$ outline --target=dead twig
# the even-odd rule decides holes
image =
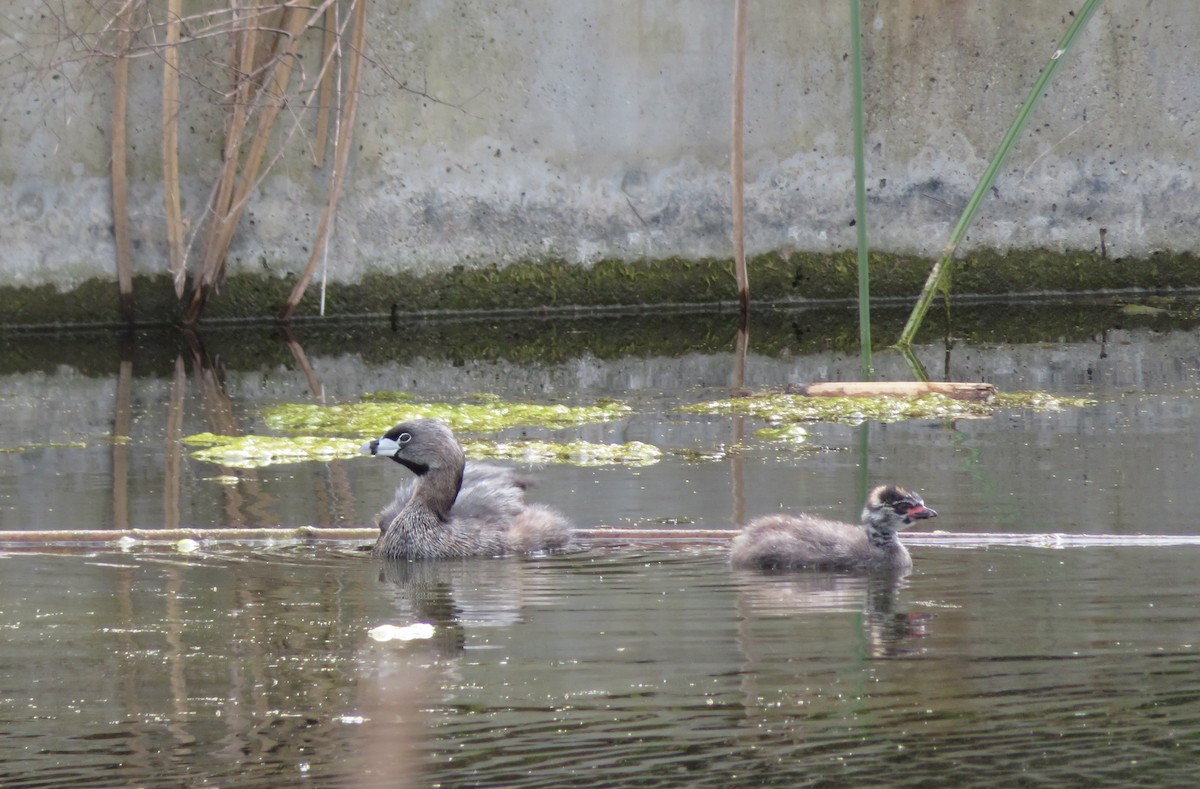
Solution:
[[[166,46],[163,52],[163,98],[162,141],[164,206],[168,248],[168,269],[173,280],[176,297],[182,299],[184,292],[186,275],[185,270],[184,237],[185,229],[182,216],[179,174],[179,150],[178,119],[180,106],[179,97],[179,45],[182,23],[180,17],[182,0],[168,0],[168,19],[166,33]]]
[[[111,161],[112,181],[113,219],[116,253],[116,270],[118,281],[120,311],[125,324],[132,324],[134,320],[134,308],[132,278],[132,249],[129,231],[127,168],[126,151],[129,59],[118,55],[115,65],[112,120]],[[131,0],[120,7],[118,17],[126,28],[132,26],[133,6]],[[123,31],[118,40],[128,46],[129,33]]]
[[[335,216],[338,201],[349,163],[352,136],[358,101],[363,58],[362,57],[366,15],[366,0],[355,0],[351,9],[352,25],[346,83],[346,93],[339,118],[335,139],[334,160],[327,200],[319,222],[316,241],[309,259],[301,276],[293,288],[284,307],[276,317],[282,323],[289,322],[303,296],[328,242],[329,229]]]
[[[322,44],[322,69],[319,78],[319,89],[317,111],[318,117],[314,140],[313,159],[314,167],[323,167],[327,145],[335,86],[334,79],[334,70],[328,67],[337,49],[338,37],[337,5],[330,5],[325,12],[325,26]]]

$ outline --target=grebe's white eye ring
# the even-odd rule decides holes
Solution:
[[[397,442],[402,445],[410,442],[412,438],[411,434],[407,432],[402,432],[397,438]]]

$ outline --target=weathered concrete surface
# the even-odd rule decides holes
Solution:
[[[731,8],[702,0],[510,0],[490,3],[377,0],[370,5],[369,56],[353,161],[329,262],[332,279],[352,283],[370,270],[423,272],[452,266],[555,258],[585,265],[601,259],[729,257],[728,121]],[[971,232],[968,248],[1098,250],[1102,228],[1110,257],[1160,251],[1200,251],[1195,174],[1198,5],[1178,0],[1148,4],[1111,3],[1098,12],[1041,103]],[[987,3],[890,0],[864,3],[871,244],[881,251],[935,255],[1026,92],[1069,21],[1062,2]],[[0,17],[0,213],[4,245],[0,285],[70,287],[91,277],[112,277],[114,253],[108,172],[112,82],[110,62],[85,56],[64,31],[98,29],[91,1],[66,0],[64,21],[37,0],[21,0]],[[836,252],[854,245],[848,20],[845,4],[758,0],[751,4],[747,94],[748,250]],[[299,271],[312,243],[328,172],[311,168],[301,148],[313,131],[309,120],[252,197],[230,259],[231,270],[282,275]],[[130,108],[131,208],[137,272],[158,274],[166,267],[160,175],[161,61],[152,55],[133,62]],[[196,228],[220,163],[221,115],[212,92],[184,81],[184,211]],[[216,41],[189,43],[188,57],[199,83],[221,86],[201,57],[224,58]]]

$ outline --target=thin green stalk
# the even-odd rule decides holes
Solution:
[[[1005,135],[952,232],[950,239],[930,274],[897,343],[898,347],[904,348],[910,345],[937,291],[941,290],[957,247],[965,235],[978,209],[1015,142],[1023,130],[1033,109],[1040,99],[1066,54],[1103,0],[1086,0],[1043,69]]]
[[[870,315],[870,297],[865,178],[863,82],[860,10],[860,0],[850,0],[853,73],[853,107],[856,220],[858,264],[858,295],[861,361],[863,380],[869,380],[872,375],[872,357]]]
[[[902,358],[909,368],[914,380],[924,382],[929,382],[929,377],[927,372],[922,364],[912,351],[910,346],[896,346]]]
[[[858,427],[858,459],[857,500],[860,505],[866,502],[870,488],[870,451],[871,447],[870,438],[870,421],[863,421]]]

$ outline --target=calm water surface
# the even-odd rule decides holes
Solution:
[[[281,785],[607,786],[868,785],[876,783],[986,785],[1190,785],[1200,753],[1200,644],[1197,640],[1195,550],[1114,549],[917,550],[917,572],[901,585],[835,576],[769,576],[731,571],[717,546],[680,549],[596,548],[569,556],[385,567],[345,550],[301,548],[174,555],[20,555],[3,559],[5,652],[0,660],[0,780],[6,785],[276,786]],[[376,643],[366,633],[377,624],[433,623],[431,640]]]
[[[212,545],[188,553],[167,546],[122,552],[59,547],[0,552],[0,784],[30,786],[533,786],[1192,785],[1200,745],[1200,617],[1196,613],[1198,548],[912,548],[917,569],[904,583],[822,574],[761,575],[730,570],[723,545],[593,545],[559,556],[434,564],[380,564],[350,545]],[[754,438],[753,420],[683,415],[677,405],[725,395],[734,379],[733,328],[721,314],[626,319],[350,327],[282,338],[267,330],[120,339],[105,334],[0,336],[0,528],[11,529],[365,524],[389,496],[399,468],[367,459],[230,470],[194,459],[178,439],[198,432],[263,433],[262,408],[278,402],[354,402],[366,391],[406,391],[421,399],[458,401],[484,393],[522,401],[588,403],[615,396],[633,407],[627,419],[564,431],[512,430],[564,440],[649,441],[668,451],[661,463],[643,467],[544,465],[536,494],[582,525],[727,527],[759,512],[798,508],[853,520],[866,483],[891,479],[919,489],[942,516],[931,525],[953,531],[1195,534],[1200,348],[1193,301],[1135,311],[1114,303],[1018,305],[957,313],[962,325],[916,349],[933,376],[1092,398],[1094,405],[1052,413],[1002,412],[989,419],[811,427],[809,448],[783,448]],[[837,313],[768,315],[753,326],[744,379],[749,388],[858,377],[852,321]],[[432,638],[374,642],[372,627],[433,624]],[[908,378],[903,361],[881,354],[880,377]]]

